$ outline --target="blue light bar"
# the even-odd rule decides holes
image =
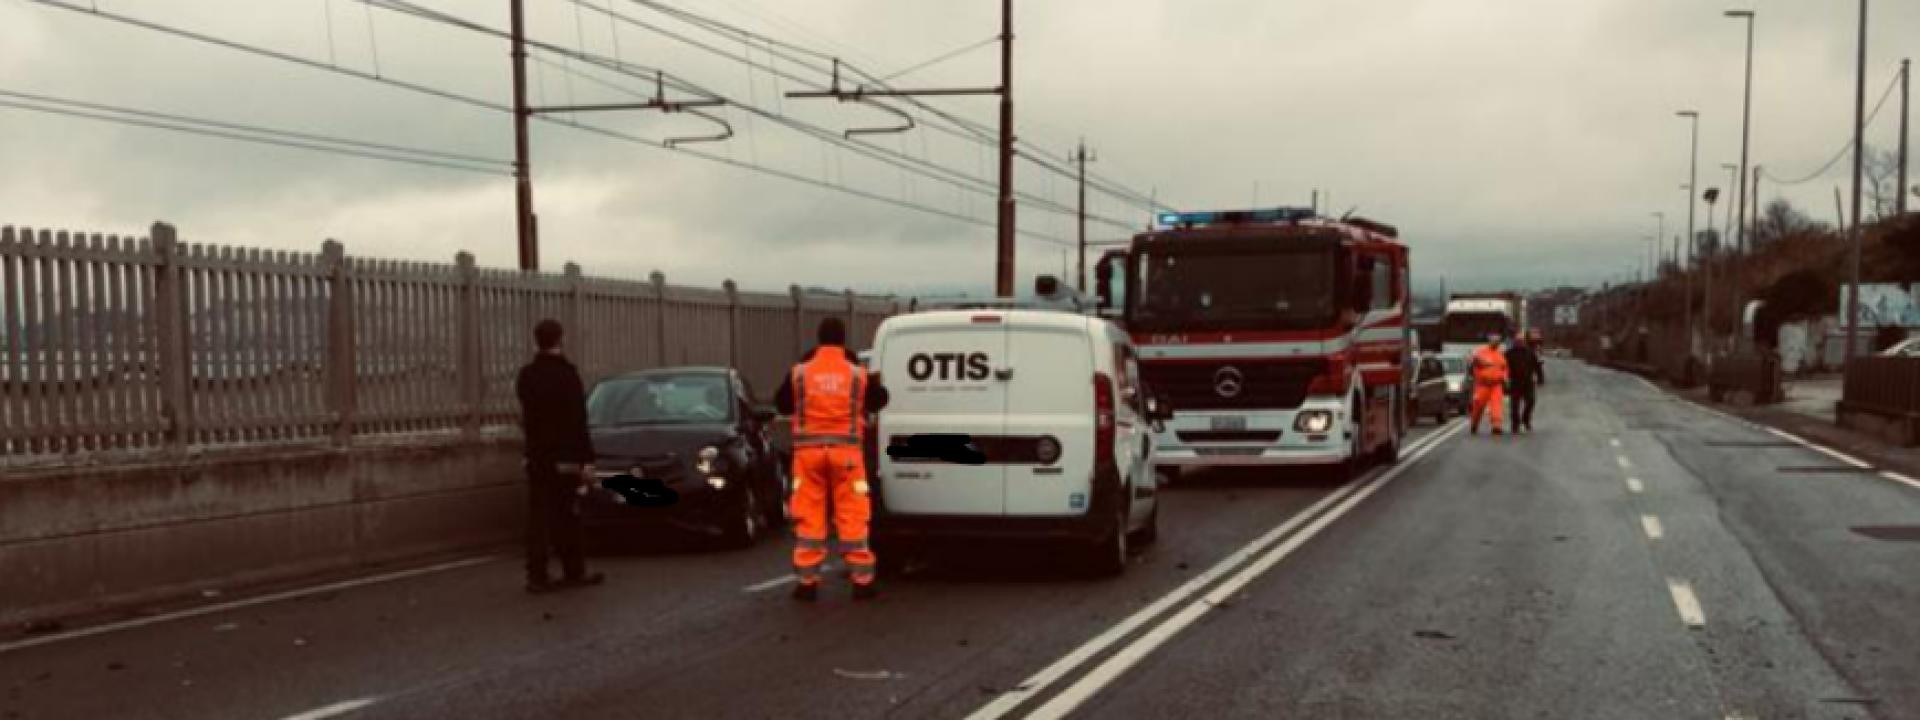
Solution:
[[[1307,208],[1281,207],[1276,208],[1228,211],[1172,212],[1158,213],[1157,222],[1164,227],[1189,227],[1222,224],[1294,222],[1315,217],[1314,211]]]

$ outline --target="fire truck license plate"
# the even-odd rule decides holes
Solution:
[[[1245,430],[1247,426],[1246,418],[1242,416],[1215,416],[1211,418],[1211,429],[1217,431],[1238,431]]]

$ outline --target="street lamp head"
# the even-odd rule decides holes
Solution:
[[[1697,119],[1699,116],[1699,112],[1692,110],[1677,111],[1676,116],[1686,118]]]
[[[1720,189],[1717,187],[1709,187],[1704,191],[1703,198],[1705,202],[1712,204],[1716,201],[1720,193]]]
[[[1751,20],[1756,16],[1754,10],[1726,10],[1724,16],[1731,18],[1743,18]]]

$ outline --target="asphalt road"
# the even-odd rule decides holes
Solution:
[[[887,584],[879,602],[855,605],[838,586],[810,607],[786,599],[784,542],[733,552],[675,548],[594,559],[608,585],[552,597],[521,594],[517,559],[501,557],[375,582],[21,647],[0,641],[0,718],[558,717],[713,718],[1021,717],[1760,718],[1920,718],[1920,490],[1660,393],[1635,378],[1555,361],[1533,436],[1468,436],[1457,424],[1421,430],[1404,460],[1347,485],[1300,472],[1208,473],[1164,492],[1160,538],[1118,579],[1078,578],[1043,547],[959,546]]]

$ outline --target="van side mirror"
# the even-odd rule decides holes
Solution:
[[[1095,267],[1096,285],[1096,291],[1099,308],[1104,309],[1112,308],[1113,302],[1113,296],[1112,287],[1113,273],[1111,264],[1104,258]]]

